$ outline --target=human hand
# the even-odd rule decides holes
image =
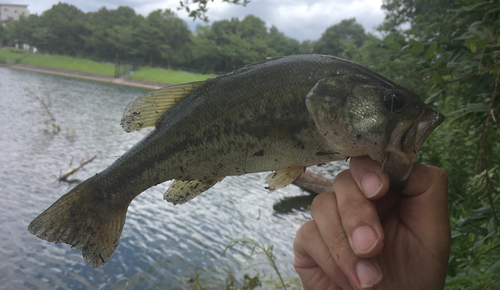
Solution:
[[[443,289],[447,269],[450,245],[450,230],[447,200],[447,174],[439,168],[415,163],[412,174],[405,189],[400,192],[389,189],[389,178],[377,163],[368,157],[351,158],[350,167],[336,176],[333,186],[333,192],[325,192],[316,197],[311,206],[311,213],[313,220],[307,222],[298,230],[294,243],[295,260],[294,265],[302,281],[304,288],[317,290],[330,289]]]

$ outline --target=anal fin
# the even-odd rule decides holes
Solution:
[[[266,177],[266,184],[268,184],[269,193],[274,191],[285,187],[300,177],[305,170],[305,166],[292,166],[292,167],[281,169],[277,171],[273,172]]]
[[[218,182],[222,181],[225,177],[218,177],[201,180],[182,180],[176,179],[172,184],[164,195],[164,199],[174,204],[182,204],[189,201],[198,196],[213,186]]]

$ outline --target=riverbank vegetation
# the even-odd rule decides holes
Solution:
[[[110,76],[117,76],[117,68],[121,68],[125,67],[126,69],[121,71],[118,75],[126,74],[133,79],[157,82],[168,84],[178,84],[204,80],[218,76],[214,74],[202,74],[170,69],[156,68],[152,68],[148,66],[142,67],[135,71],[126,71],[132,69],[132,66],[118,66],[115,64],[107,62],[98,62],[90,60],[66,56],[43,54],[33,54],[24,50],[9,48],[2,48],[0,51],[0,63],[12,64],[24,64],[54,68]]]
[[[144,80],[156,82],[160,82],[170,84],[180,84],[190,82],[200,81],[205,80],[209,78],[214,78],[218,75],[212,74],[205,74],[193,73],[185,71],[181,71],[169,69],[157,68],[153,68],[146,66],[148,67],[143,67],[137,71],[133,72],[129,77],[133,79]]]
[[[22,59],[22,64],[26,64],[40,66],[63,69],[76,71],[97,74],[109,76],[115,76],[115,65],[111,63],[107,63],[105,62],[101,63],[94,61],[86,59],[78,58],[67,56],[56,55],[40,54],[34,54]]]
[[[419,156],[419,161],[444,168],[449,176],[449,204],[452,229],[452,244],[446,289],[498,289],[500,282],[500,113],[500,7],[497,0],[385,0],[383,7],[387,18],[379,28],[380,38],[366,33],[364,29],[351,18],[328,28],[319,40],[299,42],[282,34],[274,27],[267,29],[263,21],[250,15],[242,20],[236,19],[216,21],[210,26],[198,26],[194,33],[188,31],[185,23],[169,10],[156,10],[146,17],[138,15],[129,7],[121,7],[116,10],[103,9],[85,14],[72,5],[58,4],[39,16],[34,14],[6,26],[4,40],[13,45],[15,41],[34,45],[46,53],[88,57],[96,60],[113,61],[117,59],[163,67],[183,67],[192,70],[226,72],[263,59],[269,56],[309,53],[329,54],[353,60],[416,92],[424,100],[446,116],[445,122],[439,126],[424,145]]]
[[[38,52],[45,54],[62,55],[89,59],[99,62],[126,63],[136,68],[142,66],[183,69],[189,71],[213,72],[220,73],[228,72],[250,63],[257,62],[268,57],[304,53],[319,53],[336,55],[344,45],[340,41],[351,35],[356,45],[361,45],[363,41],[375,37],[365,33],[364,28],[353,19],[344,20],[338,25],[327,29],[321,39],[316,42],[306,41],[300,42],[286,36],[273,26],[269,30],[260,18],[250,15],[241,20],[236,18],[216,21],[211,25],[199,25],[193,33],[187,28],[187,24],[169,9],[152,11],[147,17],[136,14],[132,8],[122,6],[114,10],[109,10],[104,7],[95,12],[84,13],[75,6],[64,3],[59,3],[40,15],[21,16],[19,20],[10,22],[0,33],[0,41],[9,46],[25,46],[36,47]]]
[[[11,64],[21,63],[22,59],[23,59],[31,54],[29,51],[28,51],[17,49],[2,48],[1,50],[0,48],[0,64],[3,63],[13,65]]]

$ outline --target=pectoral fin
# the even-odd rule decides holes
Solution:
[[[224,179],[224,177],[218,177],[202,180],[180,180],[176,179],[172,184],[164,195],[164,199],[174,204],[182,204],[189,201],[194,198],[201,194],[213,186],[218,182]]]
[[[148,127],[155,126],[156,122],[160,119],[163,114],[183,99],[202,86],[206,84],[207,81],[202,81],[170,86],[147,93],[132,101],[128,104],[125,110],[121,121],[121,125],[126,132],[136,131]]]
[[[269,193],[281,188],[285,187],[300,177],[300,176],[305,170],[305,166],[295,166],[287,168],[281,169],[268,175],[265,180],[268,185],[267,189],[269,189]]]

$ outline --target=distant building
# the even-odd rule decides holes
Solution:
[[[23,15],[27,17],[29,14],[28,8],[27,10],[28,5],[8,4],[0,4],[0,22],[4,25],[9,22],[15,20],[19,20],[20,15]]]

